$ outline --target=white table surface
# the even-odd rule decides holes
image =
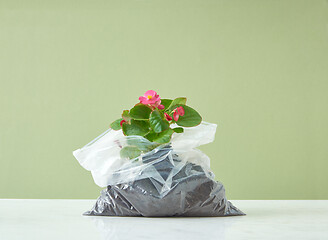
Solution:
[[[204,239],[208,240],[215,239],[231,239],[235,240],[242,239],[252,240],[257,239],[287,239],[291,240],[312,239],[328,240],[328,200],[313,200],[309,201],[297,200],[289,201],[281,200],[277,201],[273,200],[244,200],[232,201],[236,206],[245,212],[248,216],[228,217],[196,218],[153,218],[131,217],[93,217],[80,215],[91,208],[96,200],[17,200],[1,199],[0,204],[0,240],[22,239],[26,240],[33,239],[75,239],[79,240],[86,239],[106,239],[110,240],[127,239],[150,239],[161,240],[176,239],[183,240]]]

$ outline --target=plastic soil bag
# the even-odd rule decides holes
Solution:
[[[140,136],[124,136],[122,132],[110,129],[82,148],[72,152],[82,166],[91,172],[96,184],[101,187],[105,187],[93,208],[83,215],[164,217],[175,216],[185,217],[190,216],[227,216],[246,215],[226,200],[224,185],[214,180],[214,175],[209,168],[210,160],[206,155],[196,148],[201,145],[213,142],[217,124],[203,122],[196,127],[184,128],[184,132],[179,134],[173,133],[170,143],[159,145]],[[133,158],[125,155],[123,149],[129,149],[130,156],[134,149],[145,149],[141,154]]]

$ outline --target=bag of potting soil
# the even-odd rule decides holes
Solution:
[[[210,169],[210,158],[196,148],[201,145],[213,142],[217,125],[203,122],[199,126],[185,128],[183,133],[173,133],[170,143],[164,144],[159,144],[152,142],[141,136],[126,136],[120,131],[108,130],[84,147],[73,152],[75,157],[83,167],[91,172],[95,182],[99,187],[105,187],[93,208],[83,215],[116,216],[143,216],[147,217],[190,216],[230,216],[243,215],[245,214],[226,200],[224,185],[214,180],[214,175]]]

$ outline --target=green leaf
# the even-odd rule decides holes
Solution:
[[[122,114],[122,118],[128,123],[132,122],[131,121],[131,118],[129,112],[129,110],[124,110]]]
[[[185,130],[181,127],[175,127],[177,128],[173,128],[173,131],[177,133],[183,133],[184,131]]]
[[[139,156],[140,156],[141,152],[138,148],[139,147],[133,146],[127,146],[125,147],[120,150],[120,154],[121,158],[124,158],[133,159]]]
[[[130,117],[137,120],[148,120],[151,112],[152,110],[151,108],[143,104],[136,104],[130,111]]]
[[[155,133],[159,133],[169,128],[169,123],[165,120],[162,117],[162,116],[158,110],[154,110],[150,115],[150,119],[149,120],[150,126],[154,131]]]
[[[122,128],[124,135],[128,136],[135,135],[143,136],[147,134],[150,130],[149,129],[149,122],[147,121],[140,120],[136,120],[132,119],[131,122],[131,124],[125,123],[123,123]]]
[[[168,110],[172,110],[176,108],[174,107],[179,104],[181,104],[185,105],[187,100],[185,97],[180,97],[178,98],[177,98],[173,100],[168,108]]]
[[[169,99],[161,99],[161,104],[164,105],[164,109],[168,109],[168,108],[171,104],[173,100]]]
[[[148,139],[150,142],[153,142],[153,138],[155,137],[157,133],[155,133],[152,129],[149,133],[144,136],[144,138]]]
[[[174,132],[171,128],[168,129],[159,133],[152,132],[146,135],[145,138],[146,138],[150,141],[154,142],[161,143],[161,144],[170,142],[171,138],[171,137]]]
[[[184,108],[185,112],[184,116],[179,116],[179,118],[177,122],[176,123],[180,126],[187,127],[191,127],[196,126],[200,124],[202,120],[202,118],[198,112],[192,108],[188,106],[179,104],[179,105],[174,106],[174,108],[181,106]]]
[[[122,128],[120,124],[120,122],[124,119],[121,118],[119,119],[118,119],[111,123],[110,126],[113,130],[120,130]]]

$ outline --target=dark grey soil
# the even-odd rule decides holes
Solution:
[[[92,209],[83,215],[120,216],[135,216],[156,217],[181,216],[179,217],[222,216],[229,216],[246,215],[235,207],[226,199],[224,186],[220,183],[213,180],[210,173],[205,171],[201,166],[187,162],[173,177],[169,175],[173,170],[176,164],[181,163],[177,155],[173,155],[173,161],[168,158],[158,161],[159,156],[163,156],[172,150],[169,146],[152,155],[143,157],[143,163],[155,162],[145,169],[142,174],[150,173],[157,171],[164,181],[158,181],[151,177],[137,180],[130,182],[109,186],[101,192],[101,195]]]

